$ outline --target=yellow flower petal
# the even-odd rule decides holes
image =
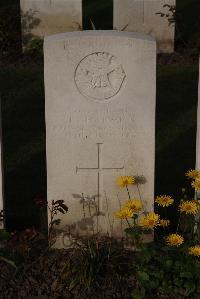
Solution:
[[[188,249],[188,253],[191,255],[195,256],[200,257],[200,245],[197,245],[193,246]]]
[[[170,221],[168,220],[160,219],[159,222],[159,226],[164,227],[168,227],[170,225]]]
[[[172,204],[173,204],[174,201],[171,196],[163,195],[161,196],[157,196],[155,200],[155,201],[158,205],[163,207],[167,207]]]
[[[186,174],[187,178],[192,179],[200,179],[200,171],[196,170],[188,170]]]
[[[160,217],[159,215],[154,213],[155,212],[151,212],[141,218],[139,222],[140,226],[142,226],[143,229],[152,229],[159,225],[159,217]]]
[[[135,180],[133,176],[122,176],[118,178],[117,183],[119,187],[123,187],[121,188],[128,186],[126,185],[130,185],[135,184]]]
[[[181,245],[184,241],[184,239],[181,235],[177,234],[170,234],[166,239],[166,241],[167,245],[171,246],[175,246],[177,247]]]
[[[115,213],[115,217],[121,219],[125,219],[134,217],[133,216],[133,211],[132,211],[128,208],[122,208],[121,210]]]
[[[179,206],[180,212],[183,213],[183,212],[187,214],[192,214],[194,215],[198,213],[198,205],[196,201],[194,200],[189,201],[187,200],[188,201],[183,201]]]
[[[200,189],[200,180],[196,180],[198,179],[194,180],[191,184],[194,189],[199,191]]]
[[[129,208],[133,213],[134,214],[136,214],[142,210],[142,203],[140,199],[130,199],[132,200],[128,200],[125,204],[125,207]]]

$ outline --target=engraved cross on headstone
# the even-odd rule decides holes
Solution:
[[[92,172],[97,174],[97,194],[98,204],[99,204],[101,193],[100,195],[100,191],[102,188],[102,184],[101,186],[102,179],[101,177],[104,171],[120,171],[124,169],[124,166],[118,168],[118,167],[113,168],[109,167],[103,167],[102,151],[103,143],[97,143],[97,167],[84,168],[76,167],[76,173],[81,172],[79,171],[86,172]]]

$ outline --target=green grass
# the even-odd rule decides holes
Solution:
[[[9,68],[0,70],[0,84],[2,87],[2,96],[3,134],[5,177],[5,195],[7,215],[7,222],[10,229],[33,225],[40,226],[41,222],[34,204],[33,199],[38,196],[46,197],[45,141],[44,92],[43,71],[41,66],[32,68],[28,66],[23,68]],[[190,65],[192,66],[166,66],[158,67],[157,78],[157,106],[156,129],[156,167],[155,188],[156,194],[168,193],[180,199],[181,189],[185,184],[185,179],[184,174],[187,169],[194,168],[195,162],[196,130],[197,87],[198,83],[198,66]]]

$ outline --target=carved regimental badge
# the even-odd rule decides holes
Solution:
[[[126,76],[124,71],[117,58],[109,53],[102,52],[98,52],[89,55],[80,61],[75,73],[75,82],[80,93],[89,97],[100,100],[108,99],[114,96],[118,93],[121,88]]]

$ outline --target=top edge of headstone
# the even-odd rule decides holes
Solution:
[[[54,35],[48,36],[46,36],[44,40],[48,42],[52,41],[61,40],[72,38],[92,36],[111,37],[115,36],[118,37],[123,37],[144,40],[154,42],[156,42],[154,37],[151,36],[144,33],[136,32],[119,31],[115,30],[86,30],[84,31],[77,31],[62,33]]]

